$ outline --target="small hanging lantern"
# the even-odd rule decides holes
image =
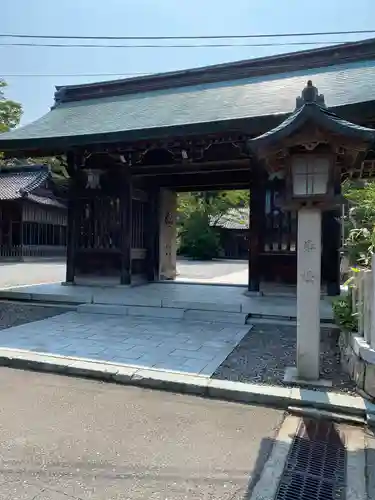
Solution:
[[[101,187],[101,182],[100,184],[102,171],[98,170],[87,169],[86,173],[87,177],[86,185],[86,189],[100,189]]]

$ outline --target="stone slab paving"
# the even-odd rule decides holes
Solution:
[[[6,329],[0,332],[0,347],[22,349],[65,356],[107,361],[130,365],[191,373],[210,376],[251,329],[250,325],[243,326],[226,324],[217,324],[136,317],[123,317],[101,314],[89,314],[69,312],[46,319]]]

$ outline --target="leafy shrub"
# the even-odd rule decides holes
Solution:
[[[364,267],[369,267],[371,260],[371,256],[375,248],[375,181],[360,182],[352,182],[346,181],[343,186],[343,192],[349,203],[349,210],[344,218],[345,248],[351,265],[360,265]]]
[[[338,297],[334,300],[332,304],[333,312],[335,323],[343,329],[343,330],[353,332],[357,331],[357,323],[355,315],[353,312],[351,298],[350,294]]]
[[[180,238],[181,244],[180,249],[180,253],[197,260],[210,260],[218,256],[220,251],[219,237],[215,229],[210,226],[207,217],[203,214],[196,212],[189,217],[185,222],[180,234]]]

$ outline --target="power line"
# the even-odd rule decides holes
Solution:
[[[281,33],[234,35],[210,35],[188,36],[93,36],[71,35],[31,35],[33,34],[0,33],[1,38],[48,39],[60,39],[95,40],[190,40],[213,39],[235,39],[258,38],[276,38],[287,37],[324,36],[364,34],[374,34],[375,30],[350,30],[346,31],[335,31],[299,33]]]
[[[42,74],[30,73],[26,74],[8,73],[0,73],[0,82],[2,78],[41,78],[45,77],[48,78],[53,77],[60,78],[70,77],[74,78],[85,77],[128,77],[155,76],[176,73],[182,73],[186,71],[205,69],[205,67],[197,67],[195,68],[183,68],[159,71],[155,72],[134,72],[130,73],[126,72],[118,72],[114,73],[110,72],[106,73],[50,73]],[[340,59],[336,64],[341,65],[348,63],[353,63],[353,58],[346,56]],[[287,63],[282,66],[283,70],[295,70],[295,63]],[[267,70],[280,70],[280,64],[267,64],[266,66]],[[249,63],[260,61],[260,59],[256,58],[247,59]],[[321,64],[327,62],[322,59],[322,62],[316,61],[316,67],[319,68]],[[220,64],[234,64],[239,61],[228,61],[230,62]],[[248,77],[252,77],[250,73]]]
[[[153,73],[143,73],[139,72],[131,73],[123,73],[93,73],[79,74],[75,73],[69,74],[1,74],[0,79],[5,78],[35,78],[33,77],[40,78],[59,78],[66,77],[70,78],[77,77],[113,77],[118,76],[122,77],[151,76]]]
[[[210,48],[241,47],[263,47],[286,46],[301,46],[306,45],[311,46],[337,44],[341,44],[355,42],[352,40],[348,41],[325,41],[303,42],[281,42],[237,44],[226,43],[210,44],[171,44],[167,45],[157,44],[129,44],[123,45],[115,44],[117,45],[109,44],[70,44],[48,43],[21,43],[0,43],[0,46],[5,47],[40,47],[63,48],[142,48]]]

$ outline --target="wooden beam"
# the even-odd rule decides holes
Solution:
[[[265,197],[266,193],[265,174],[262,168],[259,165],[252,173],[251,179],[250,196],[250,213],[249,236],[249,269],[248,290],[254,292],[260,292],[261,267],[261,261],[260,257],[264,247],[265,213]]]
[[[200,190],[201,191],[222,191],[245,190],[249,188],[249,181],[246,182],[230,184],[226,183],[222,184],[203,184],[199,186],[195,185],[187,186],[181,186],[183,187],[176,186],[174,189],[178,192],[188,192]]]
[[[68,170],[70,177],[69,181],[68,196],[67,235],[67,252],[66,275],[66,283],[74,283],[76,268],[76,260],[77,238],[78,231],[77,222],[78,194],[76,184],[76,173],[78,162],[79,161],[76,154],[72,152],[68,152],[67,156]]]
[[[121,262],[120,283],[123,285],[131,285],[132,265],[132,256],[131,254],[132,244],[132,180],[129,170],[124,171],[122,191],[120,199],[120,216],[121,238],[120,242],[121,248]]]
[[[324,212],[322,222],[322,240],[323,244],[322,253],[322,278],[326,281],[327,292],[328,296],[333,296],[340,295],[340,260],[341,238],[341,209],[337,209],[332,211]],[[341,194],[341,186],[340,182],[336,182],[335,189],[335,195]]]
[[[207,173],[179,175],[170,174],[167,176],[157,176],[148,179],[150,185],[159,185],[157,186],[173,189],[187,188],[188,191],[198,190],[202,187],[207,186],[216,189],[224,189],[228,186],[233,185],[242,185],[249,186],[250,178],[250,172],[249,168],[247,170],[210,173]],[[138,179],[137,175],[134,179]]]
[[[146,242],[147,248],[147,279],[151,282],[159,279],[159,200],[160,196],[159,189],[151,186],[149,193],[149,201],[147,205],[148,211],[146,222],[147,226],[145,229]]]
[[[135,165],[130,168],[133,175],[142,176],[148,176],[175,175],[200,174],[210,172],[244,170],[248,170],[250,161],[250,158],[238,160],[220,161],[199,162],[191,163],[183,163],[167,165],[156,165],[152,166],[148,165]]]

